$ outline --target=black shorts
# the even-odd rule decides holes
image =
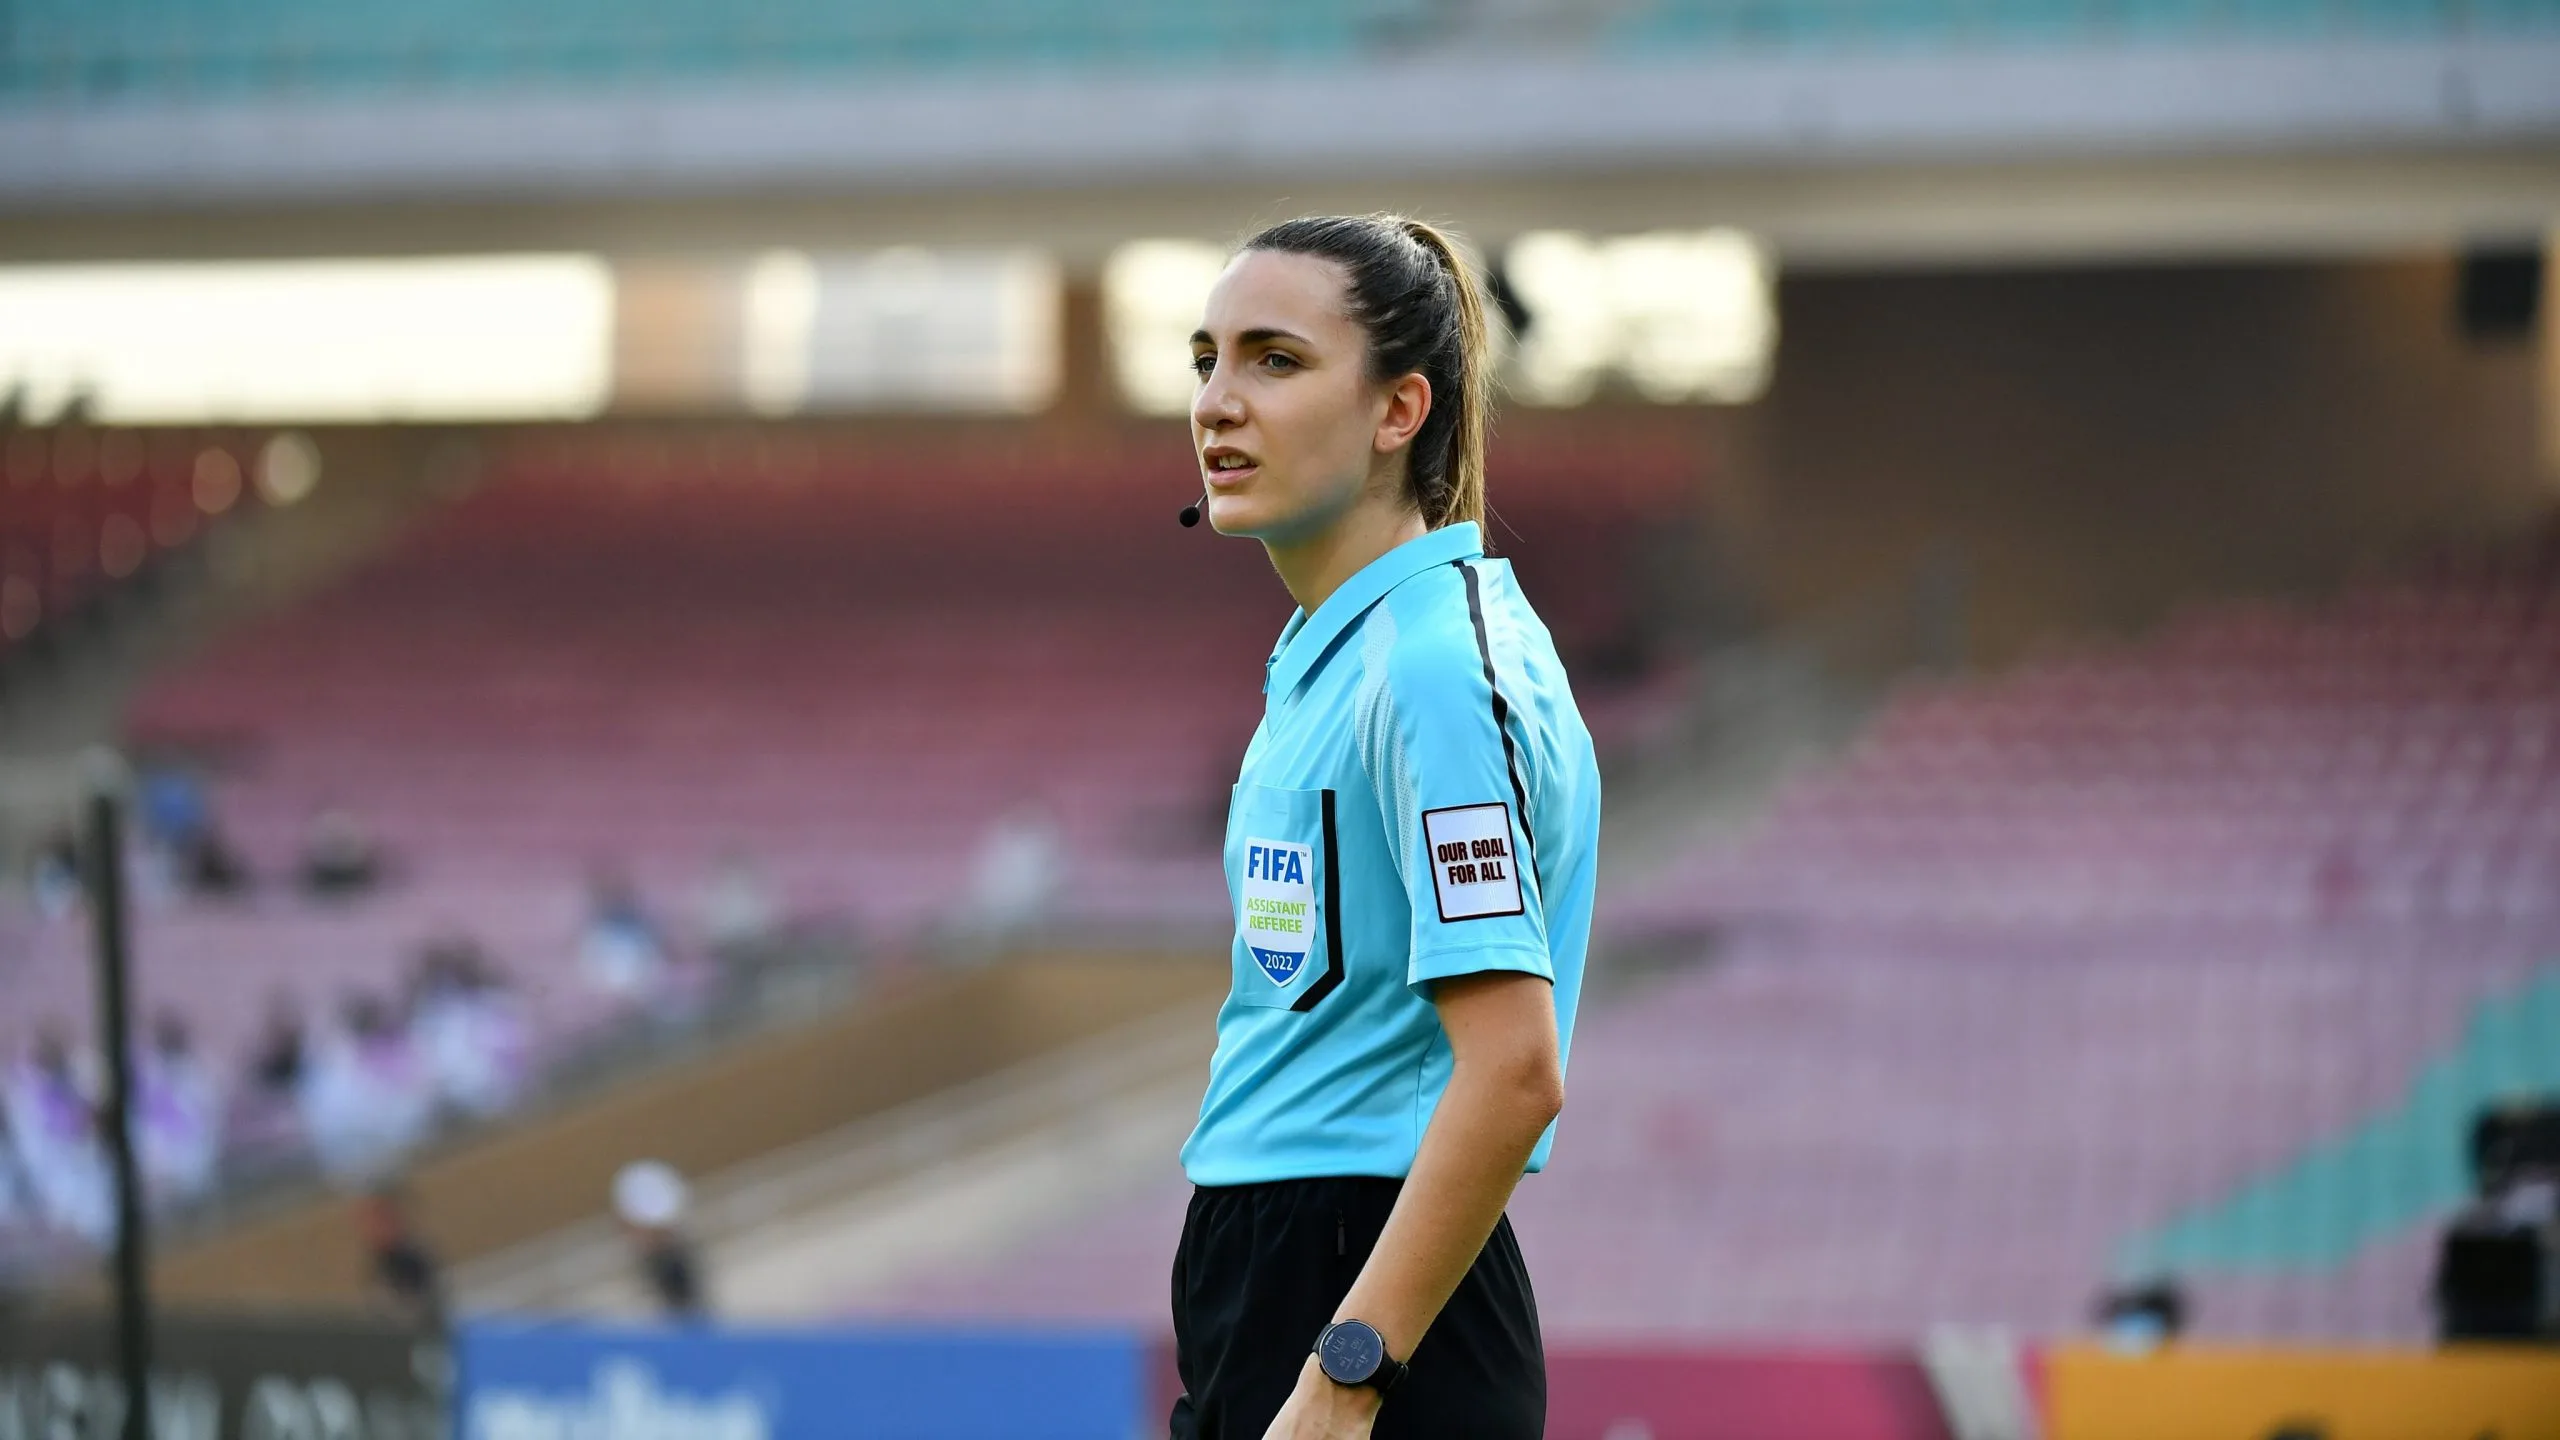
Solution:
[[[1375,1245],[1403,1184],[1400,1180],[1360,1177],[1195,1188],[1171,1274],[1177,1370],[1183,1391],[1169,1421],[1172,1440],[1259,1440],[1299,1380],[1306,1359]],[[1506,1215],[1408,1361],[1413,1368],[1382,1405],[1373,1440],[1539,1440],[1545,1429],[1546,1379],[1540,1327],[1527,1271]]]

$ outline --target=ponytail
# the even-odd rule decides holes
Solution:
[[[1348,274],[1346,308],[1369,338],[1369,375],[1379,382],[1418,372],[1431,386],[1431,407],[1408,450],[1407,496],[1429,528],[1484,520],[1486,513],[1485,446],[1491,400],[1490,359],[1483,293],[1451,235],[1423,221],[1389,215],[1306,217],[1274,225],[1249,239],[1242,248],[1313,256],[1338,262]]]
[[[1448,487],[1446,510],[1435,520],[1426,510],[1425,519],[1435,527],[1458,522],[1484,522],[1486,505],[1485,445],[1491,392],[1488,336],[1481,289],[1451,237],[1425,221],[1407,218],[1401,222],[1406,233],[1436,257],[1451,289],[1458,336],[1458,372],[1448,400],[1454,407],[1445,464]]]

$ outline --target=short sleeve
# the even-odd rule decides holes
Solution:
[[[1510,719],[1476,647],[1421,643],[1424,637],[1408,636],[1373,674],[1362,699],[1363,764],[1371,778],[1412,916],[1408,984],[1418,988],[1438,979],[1487,971],[1520,971],[1554,980],[1536,877],[1531,826],[1523,812],[1529,791],[1506,732]]]

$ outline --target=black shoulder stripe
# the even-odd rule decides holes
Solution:
[[[1323,848],[1323,926],[1326,937],[1328,969],[1300,995],[1289,1008],[1296,1013],[1309,1012],[1343,983],[1344,975],[1336,813],[1336,792],[1328,787],[1321,792],[1321,820]]]
[[[1463,576],[1470,617],[1491,699],[1492,717],[1500,738],[1522,832],[1522,841],[1529,853],[1527,872],[1533,879],[1537,874],[1537,845],[1513,739],[1508,728],[1509,707],[1500,690],[1485,621],[1478,577],[1473,567],[1462,560],[1451,563]]]

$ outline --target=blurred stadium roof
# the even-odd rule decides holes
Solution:
[[[2560,207],[2560,0],[1462,0],[1316,0],[1252,7],[1142,0],[1097,7],[1058,0],[758,0],[728,7],[597,0],[531,5],[484,0],[18,0],[0,8],[0,254],[96,254],[119,246],[93,229],[9,221],[133,209],[349,206],[432,199],[442,212],[425,231],[191,229],[181,243],[211,253],[551,243],[507,230],[524,208],[611,207],[544,230],[607,246],[618,229],[719,242],[721,219],[698,202],[752,196],[757,234],[773,234],[774,202],[862,193],[867,215],[809,214],[809,240],[1051,238],[1074,260],[1135,233],[1218,233],[1275,204],[1433,206],[1497,231],[1553,223],[1566,212],[1604,229],[1724,221],[1769,233],[1792,263],[1838,258],[2399,244],[2493,231],[2536,233]]]

